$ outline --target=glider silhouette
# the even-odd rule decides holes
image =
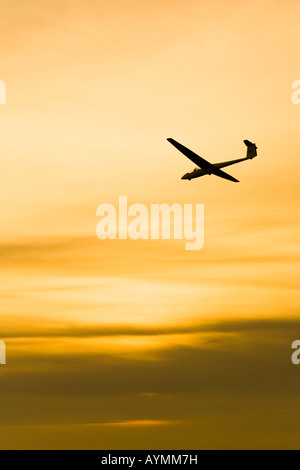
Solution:
[[[247,152],[246,157],[234,160],[213,164],[207,161],[195,153],[178,142],[171,138],[166,139],[176,148],[194,163],[199,167],[192,172],[184,174],[181,179],[185,179],[189,180],[206,175],[210,175],[212,174],[225,179],[235,182],[239,182],[236,178],[221,170],[221,168],[228,166],[250,159],[252,159],[257,156],[257,145],[245,139],[244,142],[247,147]]]

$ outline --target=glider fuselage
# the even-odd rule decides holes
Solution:
[[[198,168],[200,169],[196,169],[192,172],[187,173],[183,175],[181,179],[186,179],[190,180],[194,178],[197,178],[202,176],[211,174],[212,173],[208,171],[210,170],[205,170]]]

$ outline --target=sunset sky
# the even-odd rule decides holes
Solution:
[[[300,367],[291,363],[291,343],[300,337],[299,298],[299,245],[300,105],[292,104],[292,83],[300,77],[300,0],[110,0],[0,0],[1,79],[7,84],[6,105],[0,105],[1,139],[1,292],[0,340],[6,341],[7,366],[0,366],[0,449],[201,449],[224,448],[300,448]],[[186,251],[182,240],[98,240],[96,209],[102,203],[118,204],[119,195],[127,195],[129,204],[205,204],[205,245],[201,251]],[[196,167],[165,140],[170,136],[211,162],[242,158],[246,153],[244,138],[257,143],[259,157],[225,169],[239,180],[238,185],[213,176],[182,182],[181,176]]]

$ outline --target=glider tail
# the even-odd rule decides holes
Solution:
[[[247,153],[246,158],[251,159],[257,156],[257,148],[256,144],[253,143],[247,140],[244,140],[244,142],[247,147]]]

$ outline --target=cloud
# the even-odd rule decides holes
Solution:
[[[162,394],[199,393],[205,396],[235,393],[239,396],[280,395],[297,393],[295,369],[291,364],[291,344],[300,329],[300,322],[293,320],[272,320],[211,323],[193,328],[171,328],[170,331],[161,329],[114,330],[105,332],[101,338],[101,331],[95,332],[91,330],[66,332],[61,336],[53,336],[53,330],[36,339],[28,337],[11,339],[7,342],[8,365],[3,373],[3,382],[0,393],[4,395],[14,394],[81,397],[126,394],[133,395],[147,393]],[[135,347],[136,338],[145,338]],[[122,343],[125,339],[125,348],[122,350]],[[76,340],[72,341],[72,333]]]
[[[256,332],[260,333],[264,331],[267,333],[271,332],[276,335],[291,331],[295,331],[300,330],[300,321],[296,318],[256,318],[252,319],[216,320],[212,322],[205,320],[198,324],[194,323],[187,325],[168,325],[155,327],[151,326],[140,326],[114,325],[104,324],[106,325],[68,324],[55,323],[42,327],[36,327],[33,325],[27,328],[14,326],[2,327],[1,334],[4,339],[19,339],[24,338],[28,340],[36,338],[54,339],[63,338],[77,339],[93,338],[114,337],[165,336],[198,334],[211,333],[209,334],[224,333],[230,334],[239,333]]]
[[[42,351],[31,349],[33,338],[15,338],[8,341],[8,365],[1,371],[2,381],[0,396],[2,405],[0,436],[5,436],[2,445],[7,446],[18,442],[30,447],[39,444],[39,435],[49,437],[39,445],[59,447],[61,441],[67,449],[80,442],[87,448],[107,445],[111,448],[118,448],[122,442],[129,447],[134,441],[136,446],[159,446],[160,441],[170,448],[184,446],[223,447],[276,446],[280,441],[279,435],[283,433],[290,444],[295,442],[292,432],[287,431],[290,423],[300,419],[298,403],[299,371],[291,362],[291,344],[300,330],[300,322],[294,319],[258,319],[243,321],[224,321],[195,326],[194,331],[187,328],[171,328],[169,332],[154,329],[152,339],[154,344],[161,335],[188,336],[193,332],[193,340],[187,344],[171,343],[168,348],[158,348],[158,356],[155,360],[144,353],[130,356],[95,350],[94,346],[86,351],[80,349],[80,341],[84,349],[84,337],[73,331],[75,338],[79,339],[77,352],[70,341],[70,337],[45,335]],[[134,340],[134,335],[143,337],[146,331],[127,331],[129,343]],[[60,342],[60,347],[51,349],[52,340]],[[109,333],[117,338],[122,333],[121,329]],[[161,425],[168,428],[166,437],[160,430]],[[88,337],[93,330],[82,331]],[[157,434],[152,434],[150,428],[157,428]],[[185,438],[186,434],[190,436],[189,445]],[[135,434],[134,429],[139,429],[140,434]],[[103,429],[108,429],[104,438]],[[238,428],[241,434],[237,437]]]

